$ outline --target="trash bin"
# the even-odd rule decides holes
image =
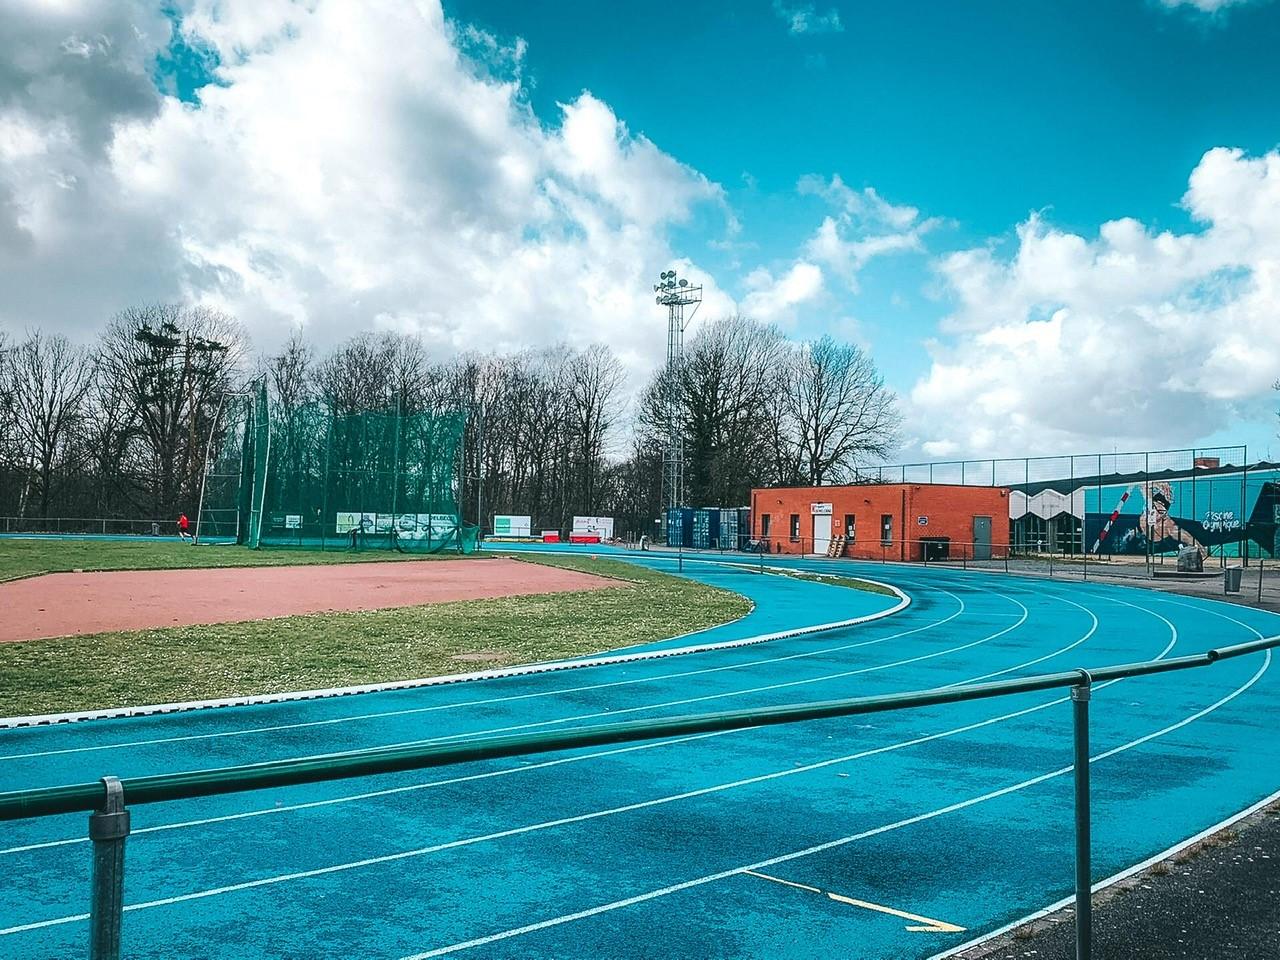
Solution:
[[[152,522],[151,526],[152,528],[152,536],[159,536],[160,532],[160,526],[158,522]]]
[[[1198,547],[1187,545],[1180,548],[1177,557],[1177,571],[1182,572],[1203,572],[1203,555]]]
[[[921,558],[924,562],[947,560],[949,556],[949,537],[933,537],[931,538],[920,538]]]
[[[1243,568],[1237,566],[1235,567],[1228,567],[1224,569],[1224,593],[1240,593]]]

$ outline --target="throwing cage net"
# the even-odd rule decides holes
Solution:
[[[335,415],[325,403],[309,403],[287,410],[274,409],[262,384],[242,403],[243,415],[228,418],[223,458],[212,458],[208,483],[218,483],[218,494],[201,513],[202,523],[211,523],[208,533],[225,537],[235,516],[234,541],[254,547],[303,547],[332,550],[389,549],[412,553],[473,552],[477,545],[477,527],[462,523],[458,507],[458,464],[466,417],[461,412],[364,411]],[[234,495],[230,495],[231,477],[236,478]]]

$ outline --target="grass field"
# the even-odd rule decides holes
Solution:
[[[890,596],[897,596],[894,590],[875,582],[857,578],[792,570],[773,571],[797,579],[862,590],[873,593]]]
[[[708,627],[745,615],[750,603],[736,594],[613,560],[542,556],[536,562],[622,579],[627,585],[610,590],[487,599],[367,612],[327,613],[259,621],[148,630],[0,644],[0,717],[275,692],[425,677],[591,653]],[[174,566],[250,565],[252,560],[274,563],[339,562],[348,557],[340,553],[280,552],[85,541],[0,541],[0,570],[164,568]],[[360,560],[388,560],[396,555],[371,552],[357,555]],[[164,563],[172,554],[185,563]]]
[[[401,554],[384,550],[349,552],[338,550],[324,551],[308,549],[254,550],[233,546],[214,545],[197,547],[176,541],[112,541],[69,538],[65,540],[43,539],[0,539],[0,581],[48,573],[77,571],[175,569],[214,567],[240,567],[378,562],[391,560],[418,561],[436,559],[457,559],[459,555],[451,551],[432,555]]]

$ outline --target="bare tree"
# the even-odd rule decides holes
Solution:
[[[786,361],[785,342],[777,328],[736,315],[706,324],[692,341],[679,371],[662,370],[646,390],[641,402],[639,423],[648,440],[662,448],[672,411],[685,441],[688,464],[686,490],[688,502],[729,505],[746,503],[751,487],[767,480],[769,464],[769,406],[777,391],[778,376]]]
[[[620,393],[624,380],[622,365],[605,345],[593,345],[570,359],[568,366],[570,430],[574,465],[577,474],[574,503],[588,515],[594,515],[599,507],[601,478],[606,462],[607,444],[620,416],[622,408]]]
[[[266,358],[265,370],[273,401],[287,417],[312,398],[312,376],[315,363],[313,349],[300,334],[295,334],[285,344],[279,353]]]
[[[888,456],[896,442],[900,422],[894,395],[885,386],[870,357],[855,345],[842,344],[827,336],[800,347],[787,384],[790,413],[798,433],[802,477],[809,486],[852,479],[859,461]]]
[[[103,337],[103,363],[128,386],[133,412],[150,462],[151,510],[170,513],[195,496],[204,466],[204,441],[213,425],[219,401],[239,372],[245,351],[244,335],[236,320],[213,309],[175,304],[161,304],[126,309],[112,319]]]
[[[95,364],[91,353],[60,336],[46,336],[37,331],[28,336],[8,357],[10,372],[9,381],[18,438],[30,465],[29,477],[37,492],[40,516],[47,517],[57,481],[56,468],[74,466],[76,429],[85,413],[85,400],[94,378]]]

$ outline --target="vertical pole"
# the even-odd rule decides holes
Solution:
[[[482,438],[484,422],[484,406],[482,402],[479,407],[477,422],[476,440],[477,480],[477,520],[478,534],[483,536],[482,490],[483,478],[483,445]]]
[[[1071,696],[1073,712],[1075,813],[1075,895],[1076,917],[1076,960],[1091,960],[1092,951],[1091,880],[1091,829],[1089,763],[1089,706],[1092,679],[1087,671],[1081,670],[1082,682],[1072,688]]]
[[[678,568],[682,573],[683,567],[683,535],[681,535],[679,544],[678,545]]]
[[[130,813],[125,809],[123,787],[117,777],[102,777],[105,795],[102,807],[89,816],[89,835],[93,845],[90,918],[90,960],[119,960],[121,953],[121,933],[123,908],[124,852],[125,842],[130,830]]]
[[[1242,556],[1242,566],[1247,568],[1249,561],[1249,543],[1246,533],[1246,521],[1248,505],[1247,488],[1248,458],[1247,460],[1247,445],[1244,449],[1241,488],[1241,503],[1239,517],[1240,538],[1239,543]]]
[[[1150,467],[1149,459],[1151,454],[1147,451],[1144,455],[1144,501],[1143,508],[1148,526],[1148,532],[1145,538],[1145,546],[1146,576],[1151,579],[1153,572],[1150,527],[1151,508]]]
[[[1262,603],[1263,595],[1263,568],[1264,570],[1263,554],[1260,548],[1259,554],[1258,567],[1258,582],[1257,601],[1259,605]]]

